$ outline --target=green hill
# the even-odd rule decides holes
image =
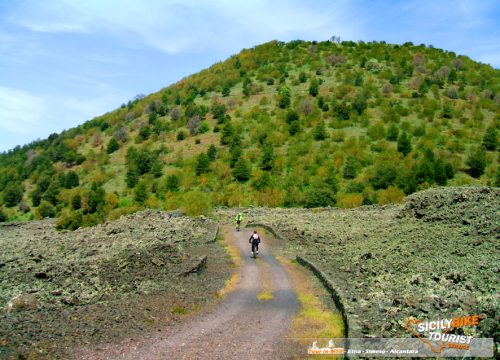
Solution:
[[[294,41],[287,43],[273,41],[242,52],[148,96],[138,96],[118,109],[73,128],[0,155],[0,220],[20,220],[56,216],[59,228],[73,229],[83,225],[91,225],[145,208],[180,209],[189,214],[209,213],[211,208],[220,206],[317,207],[326,206],[355,207],[364,204],[400,202],[405,195],[434,186],[466,184],[500,186],[497,145],[500,102],[500,71],[450,52],[423,45],[352,42],[335,43]]]

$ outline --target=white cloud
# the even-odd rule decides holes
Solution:
[[[24,90],[2,86],[0,86],[0,151],[6,150],[20,143],[28,143],[37,138],[47,137],[50,133],[57,132],[80,124],[87,120],[116,108],[120,103],[117,95],[118,91],[109,91],[109,86],[101,85],[97,87],[91,98],[79,98],[75,96],[56,94],[47,94],[43,96],[34,95]],[[11,142],[14,137],[16,142]]]
[[[0,86],[0,129],[7,132],[28,135],[33,133],[34,128],[39,126],[40,120],[47,113],[48,107],[44,99],[23,90]]]

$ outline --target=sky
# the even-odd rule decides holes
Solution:
[[[381,41],[400,44],[409,41],[418,44],[422,43],[469,56],[473,59],[500,68],[500,0],[309,0],[305,1],[293,0],[94,0],[0,0],[0,152],[75,126],[114,109],[139,94],[149,94],[238,53],[243,49],[273,40],[287,41],[297,39],[323,41],[334,35],[344,40]]]

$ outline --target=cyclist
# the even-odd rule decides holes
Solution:
[[[253,256],[255,251],[257,255],[258,253],[258,247],[261,240],[259,234],[258,236],[257,231],[254,231],[249,240],[249,244],[250,242],[252,244],[252,248],[251,252]]]
[[[239,232],[240,227],[243,217],[242,213],[240,212],[238,212],[238,214],[236,216],[237,229]]]

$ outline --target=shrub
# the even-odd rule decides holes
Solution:
[[[314,184],[306,191],[304,201],[304,206],[307,208],[323,207],[330,206],[334,206],[336,203],[336,194],[334,190],[329,186],[325,183],[321,183],[317,184]]]
[[[82,210],[78,211],[68,212],[63,212],[56,222],[56,229],[60,230],[64,229],[73,230],[77,229],[83,225],[84,216]]]
[[[79,186],[79,178],[78,174],[75,171],[69,170],[65,176],[64,183],[64,187],[68,189],[70,189]]]
[[[497,147],[498,142],[497,137],[497,132],[496,128],[491,126],[492,127],[488,127],[483,138],[483,145],[486,149],[490,151],[494,151]]]
[[[176,137],[177,141],[181,141],[185,139],[187,136],[185,131],[184,130],[180,130],[179,132],[178,130]]]
[[[149,191],[147,183],[144,181],[140,181],[137,185],[134,190],[134,200],[140,204],[142,204],[148,199],[149,195]]]
[[[134,167],[130,167],[132,168],[129,168],[126,174],[126,178],[125,181],[127,185],[128,188],[132,188],[135,187],[135,186],[139,180],[139,174],[136,168]]]
[[[350,193],[352,194],[339,194],[337,198],[337,203],[339,207],[344,208],[354,208],[363,205],[364,198],[362,194]]]
[[[167,176],[167,177],[165,185],[167,191],[175,192],[179,191],[180,187],[180,180],[178,176],[174,174],[171,174]]]
[[[467,172],[474,178],[479,178],[483,174],[485,169],[487,165],[486,151],[482,147],[478,147],[471,151],[466,161],[466,165],[468,166]]]
[[[217,156],[217,149],[215,145],[213,144],[211,144],[208,149],[207,151],[207,155],[210,160],[211,161],[215,160]]]
[[[53,205],[49,202],[45,200],[42,200],[37,210],[37,213],[38,217],[42,219],[47,217],[52,219],[55,215],[55,209]]]
[[[8,218],[3,209],[4,208],[0,208],[0,222],[5,222],[9,219]]]
[[[357,175],[358,167],[358,163],[357,159],[353,156],[347,156],[343,168],[343,177],[346,179],[354,179]]]
[[[237,160],[233,169],[233,177],[240,182],[245,182],[249,180],[251,176],[250,166],[249,166],[247,162],[244,158],[240,156],[238,160]]]
[[[314,128],[313,132],[313,136],[315,140],[320,141],[325,140],[327,137],[327,133],[324,122],[322,121]]]
[[[79,210],[82,206],[81,196],[80,194],[76,194],[72,199],[71,201],[71,205],[74,211],[75,210]]]
[[[12,207],[17,205],[22,200],[23,196],[23,189],[20,184],[16,183],[9,183],[5,188],[3,192],[3,198],[4,202],[7,207]]]
[[[311,80],[309,88],[309,94],[314,97],[315,97],[318,95],[319,89],[319,83],[317,79],[312,79],[314,80]]]
[[[211,201],[209,195],[206,193],[198,190],[194,190],[186,193],[181,197],[182,203],[180,207],[183,212],[190,216],[210,215],[212,208]]]
[[[412,149],[411,140],[407,133],[403,132],[398,138],[397,145],[397,150],[403,154],[405,156],[409,153],[410,153]]]
[[[109,142],[107,148],[107,153],[110,154],[118,150],[120,146],[116,138],[114,136]]]
[[[209,169],[210,163],[210,159],[206,153],[200,153],[197,158],[196,166],[195,171],[196,171],[196,175],[201,175],[201,174],[209,172],[210,168]]]
[[[384,190],[380,190],[378,193],[378,203],[381,205],[396,203],[401,203],[404,199],[405,194],[404,194],[403,190],[393,186],[391,186]]]

